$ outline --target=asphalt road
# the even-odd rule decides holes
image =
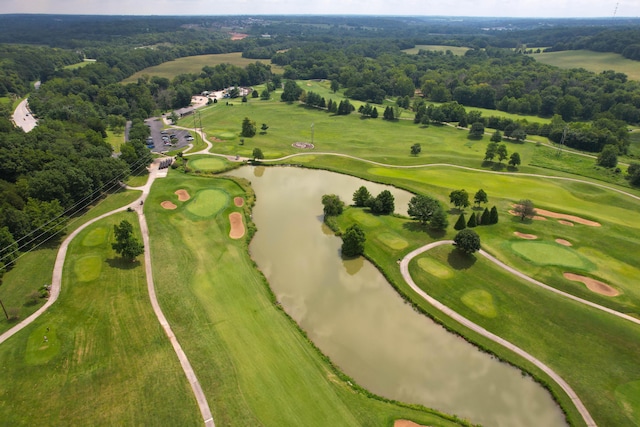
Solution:
[[[12,118],[16,126],[22,128],[26,132],[31,131],[37,124],[37,120],[34,118],[29,109],[27,99],[26,99],[19,103],[16,109],[13,114]]]

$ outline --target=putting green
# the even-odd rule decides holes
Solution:
[[[97,246],[106,242],[107,236],[109,231],[109,227],[101,227],[94,229],[88,233],[82,241],[82,246],[90,247]]]
[[[628,383],[622,384],[616,388],[615,392],[616,400],[622,411],[636,426],[640,426],[640,380],[636,380]]]
[[[417,260],[418,266],[426,272],[438,278],[445,279],[453,277],[453,271],[447,266],[432,258],[428,257],[422,257]]]
[[[595,268],[594,264],[571,248],[555,244],[545,242],[523,241],[511,242],[511,249],[523,258],[537,265],[543,266],[550,265],[588,270],[591,270]]]
[[[192,200],[186,207],[189,212],[199,217],[208,217],[216,215],[222,210],[227,207],[230,201],[230,197],[228,193],[222,190],[216,189],[206,189],[198,192]]]
[[[54,328],[46,325],[42,325],[32,332],[29,336],[27,343],[25,354],[25,362],[30,365],[39,365],[47,362],[60,352],[61,343],[56,333]]]
[[[478,290],[473,290],[466,293],[461,297],[461,301],[469,308],[482,316],[489,318],[495,318],[497,315],[497,311],[493,301],[492,295],[487,290],[476,289]]]
[[[196,170],[205,171],[219,171],[225,169],[225,164],[224,160],[217,158],[202,158],[200,159],[193,160],[189,162],[189,166]]]
[[[376,236],[378,240],[387,246],[392,249],[398,250],[403,249],[408,246],[408,242],[404,239],[396,234],[392,232],[383,232]]]
[[[85,282],[96,280],[99,276],[101,272],[102,264],[102,260],[100,256],[94,255],[90,255],[81,258],[75,261],[74,266],[74,272],[78,280],[78,281]]]
[[[356,221],[360,224],[368,228],[379,226],[382,223],[374,216],[361,210],[358,210],[351,213],[351,218]]]

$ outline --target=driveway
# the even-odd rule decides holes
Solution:
[[[30,132],[37,124],[37,120],[33,116],[30,111],[28,107],[28,100],[26,99],[19,103],[13,114],[12,119],[17,127],[21,128],[26,132]]]

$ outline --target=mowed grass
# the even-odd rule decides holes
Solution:
[[[0,346],[0,417],[2,425],[23,426],[36,424],[45,425],[202,425],[202,420],[188,382],[171,347],[150,306],[143,263],[122,260],[112,251],[113,225],[126,218],[137,230],[137,218],[135,213],[122,213],[110,217],[88,227],[70,245],[63,274],[62,290],[58,301],[31,325]],[[39,269],[35,263],[30,269]]]
[[[409,418],[426,425],[453,425],[447,421],[426,412],[404,408],[367,397],[338,376],[323,357],[307,341],[294,323],[276,304],[263,277],[256,269],[248,254],[246,239],[235,240],[229,239],[229,213],[246,211],[231,204],[207,219],[190,219],[187,202],[170,211],[160,208],[160,203],[170,198],[177,189],[185,189],[190,195],[212,189],[227,193],[230,199],[237,196],[250,197],[232,180],[184,176],[172,171],[167,178],[156,181],[145,206],[151,232],[153,264],[160,302],[177,336],[190,359],[211,405],[216,425],[298,425],[311,426],[342,425],[370,425],[391,426],[395,418]]]
[[[466,47],[449,46],[441,45],[417,45],[413,48],[409,49],[404,49],[403,52],[410,54],[418,54],[420,50],[431,51],[437,51],[446,52],[447,50],[451,51],[455,55],[462,56],[470,49]]]
[[[551,52],[546,52],[530,55],[538,61],[546,64],[555,66],[566,69],[581,68],[597,73],[610,70],[626,74],[630,80],[640,80],[640,67],[639,62],[628,59],[619,54],[610,52],[598,52],[586,50],[567,50],[569,51]]]
[[[133,83],[143,76],[155,76],[167,78],[171,80],[178,75],[183,74],[200,74],[203,67],[208,66],[212,67],[221,64],[229,64],[241,67],[245,67],[249,64],[260,62],[269,65],[274,73],[282,73],[283,69],[270,63],[270,60],[260,60],[243,58],[241,52],[236,52],[232,53],[201,55],[179,58],[159,65],[146,68],[136,73],[121,82],[124,83]]]
[[[409,269],[417,284],[428,293],[467,318],[517,345],[538,358],[557,372],[573,387],[585,404],[596,421],[600,425],[634,426],[634,418],[626,416],[640,410],[640,401],[624,400],[632,397],[627,393],[624,398],[617,395],[617,390],[637,378],[637,355],[640,350],[640,329],[634,324],[591,309],[535,287],[493,266],[481,256],[476,256],[474,261],[458,267],[455,277],[443,280],[428,274],[413,261]],[[459,254],[450,246],[435,249],[423,255],[455,268]]]
[[[600,425],[633,426],[632,419],[624,414],[640,410],[640,404],[627,389],[624,398],[618,396],[618,389],[638,377],[635,360],[640,349],[640,329],[634,324],[578,304],[522,281],[494,266],[479,255],[472,257],[462,256],[449,245],[432,250],[412,261],[410,271],[417,284],[434,297],[476,323],[519,346],[552,367],[576,390]],[[486,348],[517,363],[548,383],[568,413],[573,425],[583,424],[567,397],[537,369],[509,354],[499,346],[463,329],[443,316],[411,291],[400,276],[396,261],[410,251],[431,241],[451,238],[456,234],[451,225],[445,233],[430,232],[414,221],[392,216],[375,216],[379,224],[371,225],[361,219],[366,210],[349,208],[338,219],[342,231],[355,222],[361,225],[367,237],[365,248],[366,256],[383,269],[387,278],[416,304],[449,327],[461,332]],[[393,232],[409,243],[404,250],[391,250],[378,236]],[[500,220],[507,223],[495,226],[475,228],[482,235],[498,233],[512,226],[503,215]],[[516,238],[515,242],[527,242]]]
[[[116,133],[110,130],[107,131],[107,135],[106,142],[108,143],[112,146],[115,153],[119,153],[121,145],[125,142],[124,139],[124,133],[120,132],[121,133]]]

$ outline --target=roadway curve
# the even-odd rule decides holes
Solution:
[[[597,425],[583,403],[574,391],[564,379],[549,367],[535,357],[508,341],[494,334],[474,323],[448,307],[429,295],[416,285],[409,273],[408,265],[411,260],[417,256],[435,247],[445,245],[450,245],[454,243],[450,239],[429,244],[414,250],[408,254],[401,260],[400,265],[401,274],[406,282],[417,294],[434,307],[469,329],[495,342],[512,351],[532,363],[546,373],[550,377],[562,388],[572,401],[584,420],[588,427],[596,427]],[[497,261],[492,257],[488,257],[492,262]],[[515,271],[507,266],[508,271],[514,272]],[[504,264],[499,263],[499,265],[504,268]],[[480,252],[486,257],[486,253]],[[522,277],[520,272],[518,275]]]
[[[13,121],[16,126],[22,128],[26,132],[31,131],[37,124],[37,120],[33,116],[30,111],[28,105],[28,101],[29,100],[25,99],[19,103],[14,112],[12,118]]]
[[[116,213],[125,211],[131,208],[137,212],[139,222],[143,240],[146,278],[148,291],[152,307],[157,318],[169,340],[177,356],[194,394],[206,427],[215,427],[211,411],[203,391],[186,355],[180,345],[160,307],[156,296],[152,272],[149,231],[143,209],[143,204],[149,193],[152,185],[158,174],[159,159],[149,167],[149,178],[144,186],[129,189],[142,191],[142,195],[131,204],[115,209],[89,221],[76,229],[62,242],[55,261],[49,297],[46,303],[38,310],[17,325],[0,335],[0,344],[33,322],[57,301],[61,290],[62,274],[68,246],[75,237],[88,226],[98,221]]]

